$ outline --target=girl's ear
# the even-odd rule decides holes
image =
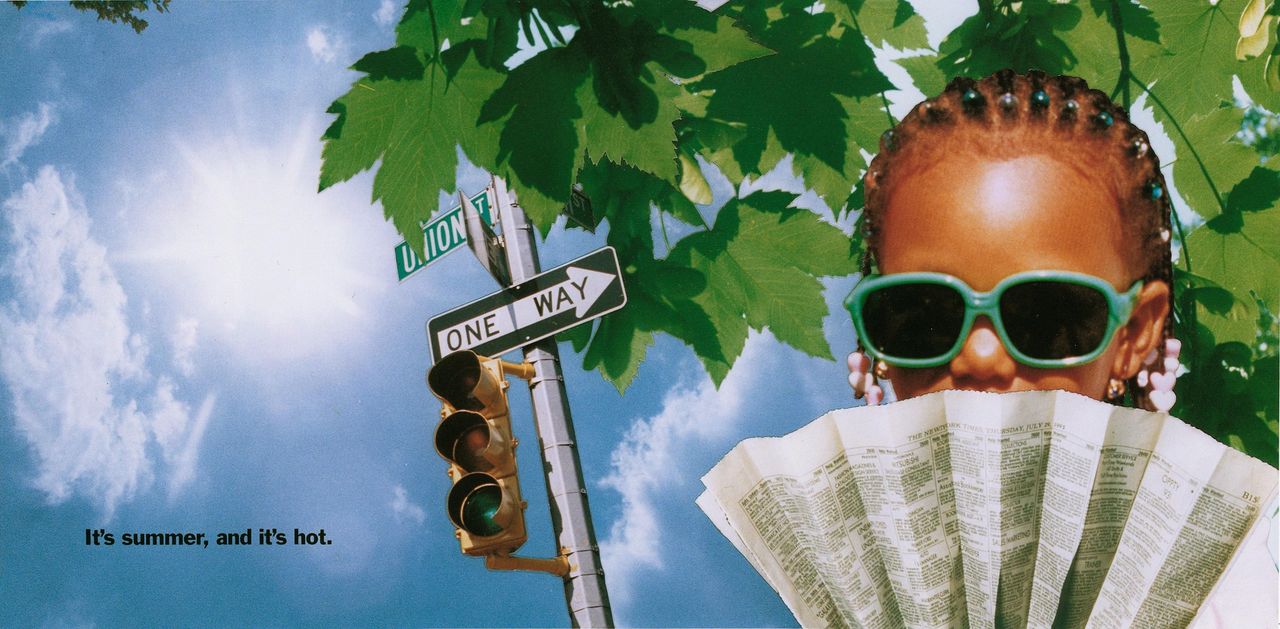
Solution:
[[[1142,368],[1144,358],[1161,344],[1164,338],[1164,328],[1170,306],[1170,287],[1165,281],[1153,281],[1143,286],[1139,293],[1129,321],[1118,330],[1117,338],[1118,348],[1111,371],[1112,377],[1124,380],[1134,377]]]

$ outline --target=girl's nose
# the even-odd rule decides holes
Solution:
[[[975,322],[959,353],[949,364],[950,373],[957,386],[990,390],[1002,390],[1012,383],[1017,367],[1015,360],[1009,354],[988,319],[981,317]]]

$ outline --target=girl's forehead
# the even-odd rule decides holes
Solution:
[[[1130,283],[1127,248],[1138,245],[1124,243],[1120,209],[1114,196],[1099,177],[1089,177],[1064,161],[1039,154],[999,159],[952,153],[935,163],[893,181],[880,222],[879,259],[882,272],[935,271],[956,275],[980,291],[990,288],[1006,276],[1020,271],[1046,269],[1077,271],[1101,277],[1124,289]]]

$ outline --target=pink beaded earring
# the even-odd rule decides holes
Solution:
[[[883,363],[878,364],[874,374],[870,371],[871,365],[871,359],[863,353],[859,351],[850,354],[847,360],[850,373],[848,379],[856,399],[866,398],[866,404],[870,406],[879,404],[883,399],[883,391],[876,381],[876,376],[883,373]]]
[[[1153,369],[1158,357],[1156,350],[1152,350],[1144,359],[1144,369],[1137,374],[1137,384],[1143,388],[1154,410],[1161,412],[1168,412],[1174,405],[1176,401],[1176,395],[1173,390],[1179,367],[1179,358],[1181,346],[1180,340],[1168,338],[1165,342],[1164,355],[1160,370]]]

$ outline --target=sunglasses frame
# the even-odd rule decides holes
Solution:
[[[974,322],[979,315],[984,315],[990,320],[1005,349],[1017,362],[1037,368],[1060,368],[1078,366],[1095,360],[1110,344],[1117,329],[1129,320],[1143,281],[1138,279],[1125,293],[1119,293],[1108,281],[1086,274],[1067,271],[1038,270],[1018,273],[1001,280],[990,292],[975,291],[960,279],[943,273],[919,272],[864,276],[843,303],[851,315],[857,336],[864,341],[864,350],[873,357],[892,365],[910,368],[927,368],[947,364],[959,354],[971,331]],[[999,310],[1000,299],[1008,288],[1026,283],[1047,281],[1094,288],[1106,297],[1108,307],[1107,328],[1097,348],[1087,354],[1057,359],[1041,359],[1028,356],[1013,345],[1005,329]],[[930,284],[950,287],[960,293],[965,305],[964,319],[956,341],[947,352],[931,358],[904,358],[892,356],[879,351],[869,340],[861,313],[868,296],[875,290],[908,284]]]

